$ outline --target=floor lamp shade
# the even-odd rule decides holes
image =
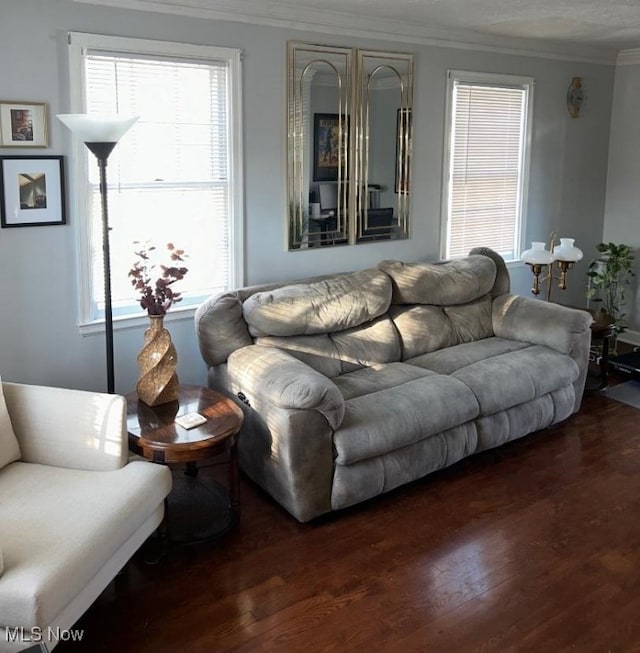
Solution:
[[[97,114],[59,114],[57,118],[84,142],[110,142],[117,143],[120,139],[139,118],[139,116],[116,114]]]
[[[61,114],[56,117],[73,133],[78,137],[97,158],[100,172],[100,189],[102,213],[102,227],[104,279],[106,357],[107,369],[107,389],[110,394],[115,392],[113,337],[113,320],[112,309],[108,212],[106,168],[109,155],[119,140],[134,123],[138,120],[138,116],[114,114],[100,114]]]

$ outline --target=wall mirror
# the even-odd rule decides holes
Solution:
[[[411,127],[413,60],[412,55],[365,51],[357,51],[359,127],[358,160],[357,168],[360,172],[360,182],[357,186],[356,213],[356,241],[404,238],[408,237],[410,177]]]
[[[399,54],[290,42],[288,48],[288,248],[294,250],[408,237],[409,211],[413,55]]]
[[[298,249],[347,243],[349,239],[349,151],[352,87],[352,49],[289,43],[288,55],[288,172],[289,202],[289,249]]]

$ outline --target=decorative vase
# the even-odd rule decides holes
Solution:
[[[140,374],[136,389],[139,399],[149,406],[154,406],[174,401],[178,399],[179,384],[176,372],[177,360],[177,354],[169,332],[163,325],[164,315],[149,315],[150,321],[150,326],[144,333],[144,345],[137,358]]]

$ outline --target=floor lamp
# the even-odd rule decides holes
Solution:
[[[100,174],[100,189],[102,213],[102,232],[104,277],[105,325],[107,376],[107,392],[113,394],[115,391],[114,355],[113,342],[113,324],[111,286],[108,205],[108,199],[106,175],[107,161],[110,154],[119,140],[138,119],[138,116],[111,114],[61,114],[56,117],[74,134],[78,137],[97,158]]]
[[[556,235],[554,231],[551,235],[549,250],[545,249],[545,242],[532,242],[532,247],[521,253],[521,260],[531,267],[534,278],[534,284],[531,292],[537,296],[540,292],[540,283],[548,282],[546,300],[550,302],[553,279],[559,280],[559,288],[564,291],[567,287],[567,272],[574,264],[583,258],[583,252],[574,245],[574,239],[568,238],[560,238],[560,245],[555,244]],[[557,278],[553,273],[553,262],[557,262],[560,274]],[[541,278],[540,276],[545,266],[547,270],[546,275]]]

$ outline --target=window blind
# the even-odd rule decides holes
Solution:
[[[114,112],[140,115],[140,119],[116,147],[107,162],[111,243],[112,293],[115,315],[138,311],[128,274],[135,256],[136,242],[151,240],[156,247],[160,262],[167,262],[165,246],[170,241],[187,252],[186,266],[190,271],[176,289],[183,293],[185,304],[194,303],[214,291],[228,288],[231,274],[230,219],[230,143],[228,66],[226,61],[202,62],[151,56],[132,56],[88,50],[85,57],[85,93],[88,112]],[[103,277],[100,197],[98,171],[94,160],[88,165],[91,220],[92,293],[98,317],[103,310]]]
[[[446,257],[466,256],[471,248],[478,246],[488,246],[503,255],[507,260],[517,258],[521,215],[526,114],[527,106],[527,88],[477,84],[456,80],[453,86],[449,175]]]

